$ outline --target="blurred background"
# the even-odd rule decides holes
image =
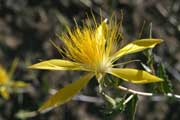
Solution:
[[[31,84],[31,86],[19,94],[11,94],[11,95],[9,100],[4,100],[1,96],[0,101],[0,120],[18,120],[22,118],[21,110],[32,111],[37,110],[40,105],[49,97],[53,89],[58,89],[77,79],[81,74],[81,72],[50,71],[32,70],[27,69],[27,66],[45,59],[62,58],[50,42],[51,39],[61,46],[61,44],[58,40],[56,34],[63,32],[66,32],[65,26],[74,27],[74,17],[78,23],[87,20],[87,13],[91,19],[91,12],[99,19],[101,9],[104,19],[114,13],[117,18],[121,20],[121,11],[123,11],[123,33],[127,42],[141,38],[149,38],[149,26],[152,22],[152,36],[155,38],[160,38],[164,40],[164,42],[154,49],[156,63],[162,63],[165,65],[166,71],[173,85],[173,88],[176,94],[180,94],[180,11],[180,0],[0,0],[0,64],[8,70],[10,68],[15,57],[19,58],[19,61],[13,77],[14,80],[21,80]],[[101,103],[92,103],[73,100],[45,114],[35,116],[31,118],[26,118],[29,120],[111,120],[125,120],[124,114],[122,113],[117,114],[109,118],[102,113],[103,108]],[[180,105],[179,101],[166,99],[141,97],[139,100],[136,115],[136,120],[180,120]],[[89,96],[97,97],[97,82],[93,79],[83,91],[80,93]],[[134,85],[128,84],[129,87],[141,91],[147,91],[146,86],[140,85]],[[129,59],[134,58],[145,60],[145,56],[142,53],[126,57]],[[145,26],[140,37],[143,24]]]

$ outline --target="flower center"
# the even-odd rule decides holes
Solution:
[[[106,72],[106,70],[107,72],[110,67],[111,67],[111,63],[108,59],[104,59],[96,66],[96,70],[94,70],[98,73],[101,73],[102,74]]]

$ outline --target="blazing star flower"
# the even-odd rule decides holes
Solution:
[[[85,25],[81,28],[77,26],[73,29],[67,28],[68,32],[61,35],[60,38],[63,42],[65,47],[62,49],[58,48],[59,51],[64,55],[66,59],[54,59],[40,62],[29,67],[30,68],[35,69],[58,70],[74,70],[85,71],[86,74],[81,77],[81,78],[59,90],[57,93],[52,96],[40,107],[39,111],[41,112],[56,106],[61,105],[68,101],[75,95],[95,76],[100,84],[105,74],[110,74],[117,77],[129,82],[134,83],[141,84],[145,83],[160,82],[162,81],[162,79],[151,74],[145,71],[129,68],[117,68],[117,64],[114,64],[118,59],[128,54],[139,52],[144,50],[148,48],[152,48],[163,40],[159,39],[146,39],[136,40],[128,44],[120,49],[118,49],[120,45],[118,43],[119,29],[119,25],[116,20],[110,20],[109,25],[106,19],[98,25],[95,21],[95,28],[88,25]]]
[[[1,87],[0,88],[0,93],[3,98],[8,99],[9,98],[9,94],[6,87],[2,86],[3,85],[5,85],[7,80],[8,80],[8,76],[5,70],[0,66],[0,83]]]
[[[28,85],[28,84],[22,81],[15,81],[11,79],[13,78],[11,78],[13,74],[14,70],[14,69],[16,65],[15,66],[13,65],[11,70],[9,74],[0,64],[0,93],[3,98],[7,100],[8,100],[10,96],[9,93],[17,89],[27,87]],[[16,59],[15,62],[13,63],[16,63]]]

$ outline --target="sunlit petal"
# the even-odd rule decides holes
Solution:
[[[128,44],[118,51],[113,55],[113,58],[116,59],[128,54],[139,52],[143,50],[148,48],[152,48],[159,43],[163,41],[160,39],[140,39],[142,40],[137,40],[132,42]]]
[[[142,70],[133,69],[127,68],[112,68],[110,72],[109,73],[126,81],[133,83],[141,84],[146,83],[158,82],[162,82],[163,81],[162,79],[147,72]]]
[[[38,69],[53,70],[82,70],[84,69],[80,64],[73,62],[65,60],[53,59],[51,60],[49,60],[38,63],[30,66],[29,68],[32,69]]]
[[[7,83],[7,82],[9,79],[8,75],[5,69],[0,65],[0,85]]]
[[[56,94],[52,96],[40,107],[39,111],[42,112],[46,110],[48,110],[52,108],[65,103],[66,102],[67,102],[82,89],[89,81],[94,75],[91,73],[89,73],[85,75],[78,80],[77,80],[74,82],[70,84],[59,90]]]
[[[99,45],[99,48],[104,49],[105,49],[106,37],[105,39],[107,32],[108,28],[107,27],[107,19],[105,19],[98,27],[95,32],[95,38],[97,43],[95,43]]]
[[[7,100],[8,100],[10,96],[7,88],[3,86],[1,87],[0,88],[0,93],[3,98]]]

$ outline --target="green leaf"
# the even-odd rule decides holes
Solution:
[[[157,70],[157,75],[164,80],[164,82],[157,84],[159,85],[155,87],[158,87],[155,89],[159,90],[157,91],[163,93],[168,93],[173,92],[172,84],[168,77],[168,76],[164,67],[163,64],[159,64]]]
[[[132,97],[131,99],[126,105],[125,113],[127,120],[134,120],[135,119],[136,107],[138,99],[138,96],[137,95],[133,95],[133,99]],[[128,100],[128,96],[129,97],[133,94],[129,94],[127,97]]]
[[[108,74],[107,75],[106,73],[104,82],[105,86],[111,87],[115,87],[122,84],[123,81],[119,78],[115,76]],[[119,92],[119,91],[118,90],[118,92]]]
[[[102,110],[105,115],[107,119],[108,120],[114,119],[115,116],[121,112],[123,112],[125,109],[125,105],[123,104],[124,100],[124,98],[122,97],[117,97],[114,99],[115,98],[111,98],[115,103],[113,106],[112,103],[111,103],[106,100],[108,102],[105,104],[105,108],[102,109],[104,110]]]

